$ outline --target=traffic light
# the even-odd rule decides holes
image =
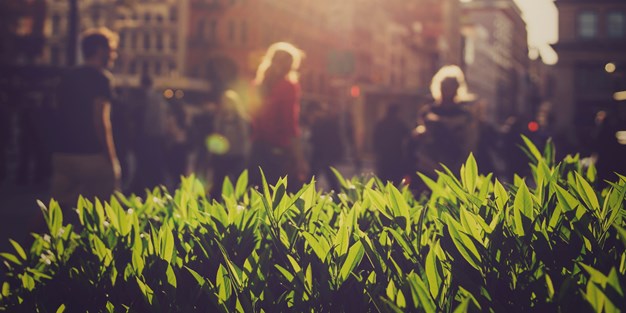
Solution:
[[[361,92],[360,87],[357,85],[352,85],[350,89],[350,93],[351,97],[356,98],[358,98],[360,96]]]

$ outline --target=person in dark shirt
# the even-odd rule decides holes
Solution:
[[[435,170],[442,168],[438,164],[443,164],[453,171],[458,171],[470,153],[476,149],[478,134],[478,128],[475,119],[472,114],[466,107],[468,102],[473,100],[474,96],[468,93],[463,73],[458,66],[449,65],[444,67],[432,78],[431,92],[435,102],[431,105],[425,106],[420,115],[414,138],[416,148],[417,164],[418,171],[435,178]]]
[[[112,133],[110,115],[113,96],[111,75],[107,70],[114,62],[117,36],[106,28],[87,31],[82,37],[81,48],[85,63],[68,71],[61,79],[58,89],[55,127],[57,131],[52,160],[53,173],[52,177],[51,196],[62,204],[72,205],[80,194],[88,198],[95,197],[105,199],[118,189],[121,172],[115,149]]]
[[[342,158],[342,145],[338,117],[335,113],[324,107],[316,101],[309,104],[307,116],[312,120],[310,127],[310,141],[311,150],[310,163],[311,175],[315,176],[324,175],[330,189],[338,193],[339,191],[339,182],[330,168]]]
[[[408,172],[406,160],[406,148],[408,136],[410,135],[410,130],[399,117],[399,105],[393,104],[387,108],[386,116],[378,122],[374,129],[374,145],[376,157],[376,171],[379,178],[384,182],[390,181],[395,184],[399,184]]]

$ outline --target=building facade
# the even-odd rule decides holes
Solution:
[[[485,101],[487,118],[492,121],[501,121],[510,116],[519,116],[525,118],[532,118],[532,108],[534,104],[528,103],[528,73],[529,65],[527,37],[527,29],[520,10],[513,0],[477,0],[464,3],[463,8],[465,19],[465,35],[464,66],[470,90],[476,93],[479,98]]]
[[[618,0],[588,1],[556,0],[559,17],[559,42],[553,45],[559,56],[555,76],[559,78],[556,82],[555,109],[559,113],[556,117],[559,129],[569,135],[570,141],[584,148],[593,140],[588,136],[593,128],[596,115],[599,111],[614,111],[617,105],[625,105],[613,99],[615,92],[626,90],[626,29],[626,2]]]

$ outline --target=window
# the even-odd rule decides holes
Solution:
[[[161,14],[157,14],[156,19],[156,20],[158,23],[162,23],[163,21],[164,20],[162,15]]]
[[[581,38],[592,38],[596,37],[597,33],[597,13],[589,11],[585,11],[580,13],[577,18],[577,23],[578,36]]]
[[[149,65],[148,61],[143,61],[142,66],[142,74],[148,75],[150,74],[149,71]]]
[[[162,51],[163,49],[163,35],[161,33],[157,33],[159,34],[156,34],[156,41],[155,43],[157,51]]]
[[[99,12],[98,11],[94,11],[91,16],[93,25],[97,26],[98,25],[100,24],[100,19],[101,17]]]
[[[624,37],[625,33],[625,16],[624,12],[610,12],[607,17],[607,33],[608,37],[613,38],[620,38]]]
[[[231,42],[234,41],[235,37],[235,23],[232,19],[230,22],[229,20],[229,26],[228,37]]]
[[[60,51],[59,47],[56,46],[52,46],[50,52],[50,58],[51,64],[56,65],[60,65],[61,58]]]
[[[155,66],[154,70],[156,76],[161,75],[161,64],[160,62],[156,62],[154,65]]]
[[[610,75],[607,74],[603,64],[580,64],[575,66],[575,78],[574,76],[576,91],[579,94],[604,94],[608,95],[612,93],[611,86]]]
[[[130,39],[131,41],[130,43],[132,51],[137,49],[137,43],[138,39],[137,34],[136,32],[132,32],[131,35]]]
[[[241,22],[241,42],[245,44],[247,41],[247,35],[248,37],[247,28],[247,24],[245,20]]]
[[[178,11],[176,7],[172,7],[171,9],[170,7],[169,17],[172,22],[177,20],[178,15]]]
[[[130,74],[136,74],[137,72],[137,62],[133,60],[133,61],[130,62],[129,69]]]
[[[172,33],[169,40],[170,44],[170,50],[172,51],[176,51],[177,49],[177,38],[176,33]]]
[[[60,24],[61,20],[60,16],[55,14],[55,15],[52,16],[52,20],[51,29],[52,34],[54,34],[60,32]]]
[[[144,21],[146,22],[150,22],[151,18],[151,14],[147,12],[147,13],[144,14]]]
[[[118,43],[118,47],[121,51],[125,46],[126,36],[126,33],[124,32],[120,32],[119,35]]]
[[[197,24],[196,28],[197,34],[197,38],[203,38],[204,36],[205,25],[205,21],[204,19],[200,19]]]
[[[210,35],[210,41],[215,42],[217,41],[217,20],[212,20],[210,23],[210,31],[209,29]]]
[[[172,61],[170,61],[169,64],[169,69],[170,75],[173,75],[176,69],[176,64]]]
[[[150,34],[149,33],[145,33],[144,36],[144,47],[143,45],[144,50],[150,50],[151,44],[150,38]]]

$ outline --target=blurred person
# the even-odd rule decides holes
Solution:
[[[47,119],[44,115],[45,111],[43,100],[38,98],[36,92],[29,92],[23,96],[23,100],[17,111],[17,119],[18,135],[17,139],[18,157],[18,162],[15,177],[15,181],[17,185],[28,185],[32,183],[36,185],[43,182],[49,178],[49,154],[46,147],[45,132],[44,125]]]
[[[289,174],[292,182],[289,186],[291,190],[302,182],[308,174],[308,166],[305,160],[300,143],[301,132],[299,123],[300,103],[301,92],[298,77],[298,70],[304,53],[290,43],[279,42],[273,44],[269,47],[258,68],[254,83],[256,93],[251,101],[251,112],[252,130],[251,137],[252,145],[250,165],[251,183],[257,185],[261,184],[260,173],[257,167],[261,167],[269,183],[274,183],[281,177]]]
[[[0,94],[4,98],[0,100],[0,185],[8,175],[7,152],[11,143],[12,133],[12,129],[11,125],[12,119],[12,114],[8,104],[4,97],[6,97],[6,94]]]
[[[189,156],[191,149],[188,138],[189,126],[187,114],[185,110],[185,104],[178,101],[170,102],[166,121],[167,131],[169,135],[166,146],[166,163],[167,171],[170,177],[171,187],[177,187],[181,177],[189,175]]]
[[[136,171],[133,176],[132,191],[136,193],[140,193],[146,188],[151,189],[155,187],[166,183],[165,148],[165,144],[167,137],[167,105],[161,94],[157,93],[153,88],[153,82],[152,78],[144,74],[141,78],[141,92],[135,104],[135,123],[136,132],[135,136],[134,149],[136,160]]]
[[[250,148],[249,137],[249,118],[238,94],[234,91],[229,89],[225,91],[221,98],[219,107],[214,120],[214,132],[209,139],[209,150],[214,168],[213,185],[211,192],[212,198],[221,199],[223,181],[227,177],[234,183],[240,173],[244,170],[247,163]]]
[[[410,128],[400,119],[400,107],[396,104],[392,104],[387,107],[385,116],[377,122],[374,128],[374,136],[373,141],[376,158],[376,172],[379,178],[384,182],[389,181],[396,185],[400,184],[403,178],[409,171],[407,163],[407,143],[410,133]]]
[[[497,127],[487,120],[487,103],[483,101],[476,101],[473,105],[475,121],[476,123],[478,139],[477,138],[476,146],[473,152],[480,173],[493,173],[497,176],[497,161],[499,157],[498,152],[498,146],[500,142],[500,134]]]
[[[194,111],[191,121],[190,138],[193,151],[194,149],[195,160],[193,166],[193,170],[197,176],[207,180],[210,178],[212,169],[209,150],[207,145],[209,137],[214,131],[214,122],[217,105],[214,101],[207,101],[202,104],[199,109]]]
[[[435,170],[440,168],[439,164],[443,164],[454,172],[458,171],[467,158],[470,152],[476,149],[478,137],[478,129],[475,119],[472,114],[467,108],[467,104],[474,100],[474,96],[469,93],[463,72],[458,66],[452,65],[443,66],[434,76],[429,89],[434,99],[434,103],[425,106],[421,111],[418,118],[418,125],[414,133],[416,164],[418,171],[434,178]]]
[[[523,135],[530,139],[530,135],[528,131],[528,121],[519,116],[512,115],[507,118],[501,128],[502,144],[500,148],[500,154],[505,162],[505,169],[502,177],[504,181],[513,182],[515,174],[521,177],[527,177],[530,173],[530,168],[529,164],[531,161],[529,157],[523,152],[522,147],[526,147],[526,146],[521,136]]]
[[[134,138],[133,129],[132,109],[129,101],[128,92],[121,89],[116,89],[116,93],[117,97],[111,102],[111,121],[116,150],[121,169],[122,175],[120,181],[120,188],[124,191],[129,190],[132,179],[132,174],[134,173],[133,152],[132,146]]]
[[[307,108],[307,112],[306,116],[310,118],[310,133],[309,140],[311,151],[309,164],[310,162],[311,175],[318,176],[323,174],[331,191],[339,192],[339,183],[331,168],[334,164],[341,160],[343,146],[341,140],[338,116],[324,108],[319,102],[312,102]]]
[[[607,187],[609,182],[615,182],[619,179],[616,174],[626,175],[626,104],[622,103],[615,103],[615,107],[609,110],[599,112],[596,116],[597,129],[593,146],[592,144],[593,155],[596,160],[597,178],[597,184],[601,187]]]
[[[61,79],[58,88],[56,120],[54,120],[56,135],[52,160],[53,171],[51,185],[51,196],[64,205],[74,205],[79,194],[88,198],[97,197],[104,200],[118,189],[121,171],[115,148],[110,118],[113,95],[112,76],[108,70],[114,63],[117,35],[105,28],[86,31],[81,38],[81,48],[84,59],[84,64],[69,70]]]

